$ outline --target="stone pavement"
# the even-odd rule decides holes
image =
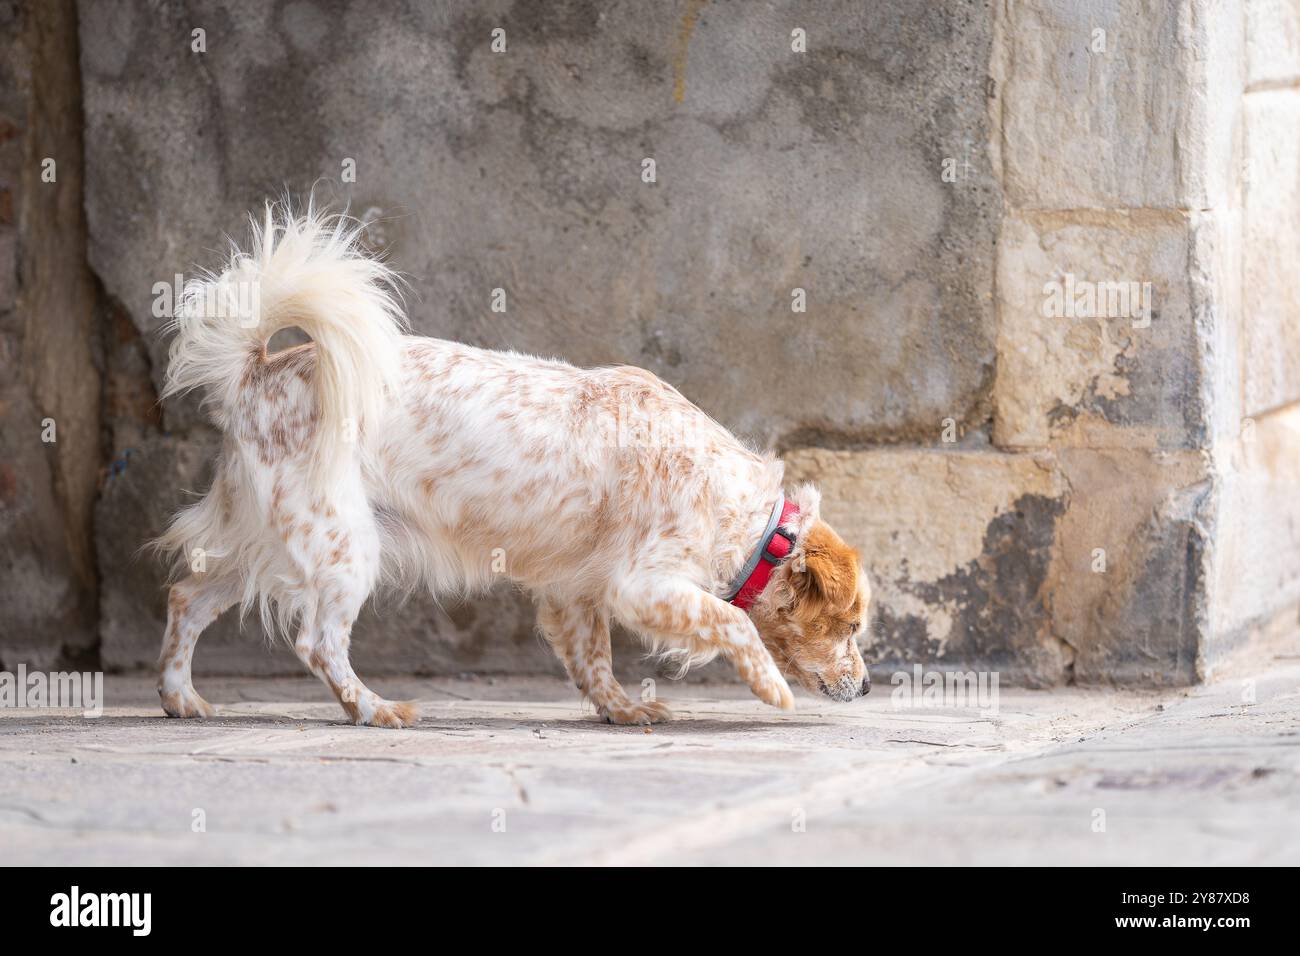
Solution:
[[[423,719],[413,730],[352,728],[313,680],[200,680],[199,688],[220,712],[208,723],[165,719],[147,677],[107,677],[105,715],[88,720],[64,711],[0,710],[0,861],[11,864],[509,864],[866,864],[1297,864],[1300,860],[1300,664],[1282,659],[1264,672],[1182,692],[1002,689],[996,715],[972,709],[895,709],[886,684],[855,704],[835,705],[800,694],[795,714],[773,712],[733,685],[688,683],[662,691],[678,712],[676,722],[651,728],[612,727],[599,722],[558,679],[495,678],[370,681],[383,694],[421,699]]]

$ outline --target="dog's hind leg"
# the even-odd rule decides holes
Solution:
[[[366,687],[352,668],[349,658],[351,628],[375,581],[379,558],[379,543],[372,522],[354,520],[345,531],[338,527],[317,530],[329,543],[331,550],[313,567],[312,580],[314,593],[308,602],[295,643],[295,652],[308,668],[331,689],[354,724],[396,728],[412,726],[418,718],[414,703],[388,701]]]
[[[328,495],[314,495],[305,488],[292,468],[288,466],[273,477],[267,508],[271,526],[283,541],[285,558],[293,570],[296,587],[294,601],[300,622],[293,649],[308,669],[330,688],[352,723],[388,727],[410,727],[418,718],[413,704],[387,701],[367,688],[353,670],[349,657],[351,628],[379,576],[381,548],[378,526],[360,483],[359,473],[354,471],[335,482]]]
[[[158,689],[163,710],[171,717],[211,717],[214,709],[193,689],[191,673],[192,655],[200,633],[239,598],[240,584],[235,577],[194,574],[177,583],[170,589],[168,601],[168,620],[159,661]]]
[[[576,686],[596,707],[599,714],[609,722],[619,724],[648,724],[670,720],[673,714],[662,701],[633,702],[613,675],[609,626],[607,618],[591,605],[581,604],[562,605],[549,599],[543,599],[539,605],[538,623],[541,630],[562,661],[570,678]]]
[[[366,687],[355,673],[349,660],[350,630],[356,614],[364,602],[367,593],[335,589],[334,585],[327,585],[318,596],[316,609],[305,617],[295,643],[295,651],[307,667],[332,690],[351,721],[355,724],[396,728],[412,726],[419,719],[414,703],[388,701]]]

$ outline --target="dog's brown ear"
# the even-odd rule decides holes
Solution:
[[[856,591],[859,569],[858,553],[846,544],[824,522],[818,521],[809,529],[799,551],[792,562],[791,584],[801,605],[811,605],[808,609],[812,614],[819,606],[844,607],[852,601]]]

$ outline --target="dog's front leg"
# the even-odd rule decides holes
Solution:
[[[613,724],[650,724],[671,719],[671,710],[661,701],[633,702],[613,675],[609,626],[607,618],[590,604],[563,605],[544,599],[539,605],[538,623],[543,633],[560,658],[574,684],[596,707],[599,714]]]
[[[754,624],[742,610],[697,587],[687,579],[654,578],[646,576],[626,582],[617,592],[614,608],[615,616],[626,625],[647,634],[659,636],[692,652],[718,651],[729,659],[755,695],[768,704],[787,710],[794,709],[794,699],[787,683],[764,644]]]

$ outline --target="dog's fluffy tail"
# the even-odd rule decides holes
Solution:
[[[299,217],[286,205],[268,204],[261,224],[252,218],[249,251],[234,246],[226,269],[187,282],[172,325],[176,335],[171,347],[163,397],[203,388],[217,424],[225,428],[250,366],[266,361],[266,344],[280,328],[299,327],[316,343],[315,380],[320,415],[314,459],[319,480],[328,481],[347,458],[363,429],[376,427],[388,397],[397,393],[400,372],[401,338],[405,322],[396,291],[396,273],[358,246],[363,225],[344,216],[325,216],[310,208]]]

